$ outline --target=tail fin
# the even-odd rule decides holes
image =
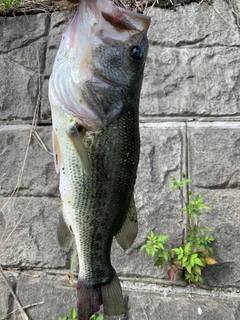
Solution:
[[[101,305],[103,304],[104,314],[109,316],[114,315],[119,315],[124,314],[125,310],[122,292],[119,280],[115,271],[114,272],[113,280],[109,283],[104,285],[97,288],[88,287],[85,282],[79,279],[77,285],[77,300],[78,320],[88,320],[93,314],[99,310]]]
[[[124,303],[123,298],[121,286],[115,270],[114,271],[114,275],[112,281],[106,285],[102,286],[101,288],[103,304],[104,314],[111,316],[112,315],[120,315],[124,313],[125,311]]]

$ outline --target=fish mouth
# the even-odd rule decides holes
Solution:
[[[124,9],[125,8],[118,7],[114,5],[112,1],[108,1],[107,5],[106,6],[102,11],[101,9],[101,14],[104,19],[114,27],[117,29],[128,31],[133,31],[142,32],[146,33],[149,27],[150,23],[150,19],[148,16],[144,15]]]
[[[124,84],[120,83],[117,82],[109,79],[100,73],[100,72],[96,70],[93,72],[94,78],[95,78],[99,81],[110,86],[118,88],[117,87],[125,88],[126,86]]]

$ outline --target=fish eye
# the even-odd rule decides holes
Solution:
[[[131,47],[130,52],[130,56],[131,56],[133,60],[138,61],[142,60],[142,59],[144,55],[142,48],[138,45]]]

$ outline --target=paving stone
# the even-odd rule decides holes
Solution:
[[[223,123],[208,124],[191,124],[189,128],[189,158],[190,176],[193,181],[193,190],[195,194],[200,193],[203,197],[204,203],[212,207],[212,211],[203,214],[200,220],[203,226],[209,227],[213,229],[216,240],[213,245],[218,265],[210,266],[206,269],[204,280],[206,284],[213,286],[220,286],[224,287],[231,286],[239,287],[240,280],[239,269],[239,248],[240,236],[239,231],[240,225],[239,204],[239,181],[240,177],[239,168],[239,155],[238,147],[240,136],[240,123],[225,124]]]
[[[145,293],[129,292],[129,320],[149,319],[154,320],[169,320],[173,319],[190,320],[197,320],[201,319],[208,320],[237,320],[240,316],[240,305],[238,299],[228,299],[208,297],[202,297],[191,295],[187,295],[183,293],[180,295],[161,296],[156,293],[147,292]]]
[[[60,210],[60,200],[56,198],[38,197],[19,197],[11,200],[7,203],[8,198],[0,197],[0,207],[2,208],[0,212],[0,239],[4,233],[0,250],[0,262],[4,266],[31,268],[69,268],[70,253],[65,253],[58,245],[56,232],[57,228],[58,217]],[[16,225],[16,229],[8,239],[8,237]]]
[[[39,79],[40,75],[43,71],[45,63],[46,39],[50,19],[48,14],[37,14],[39,15],[12,17],[0,17],[0,73],[7,76],[1,77],[0,82],[0,105],[1,109],[0,120],[10,120],[17,119],[28,120],[32,118],[35,108],[39,92]]]
[[[66,277],[58,275],[45,275],[40,273],[40,277],[36,278],[27,276],[23,274],[16,277],[17,285],[15,292],[21,302],[22,306],[34,305],[25,310],[30,319],[39,320],[57,320],[61,317],[69,316],[71,308],[76,305],[76,292],[75,287],[71,286]],[[6,318],[9,320],[18,320],[22,319],[21,315],[16,311],[13,315]],[[15,303],[9,307],[9,312],[18,309],[16,303]],[[1,308],[0,316],[5,315],[4,311]],[[32,274],[38,275],[38,271]],[[7,294],[6,289],[5,292]]]
[[[176,47],[199,48],[219,46],[236,46],[240,44],[240,36],[233,12],[227,2],[219,0],[214,0],[213,5],[209,5],[205,2],[200,5],[196,3],[192,3],[188,5],[178,7],[176,11],[156,8],[150,11],[151,21],[149,32],[149,40],[151,44],[158,44],[164,47]],[[233,5],[237,6],[238,1],[232,1]],[[238,13],[237,8],[235,13]]]
[[[114,243],[112,251],[113,256],[112,261],[118,272],[122,275],[131,274],[142,277],[149,276],[153,278],[166,277],[166,271],[154,266],[154,260],[144,253],[139,251],[140,247],[145,243],[147,235],[151,229],[158,235],[166,234],[170,236],[168,243],[169,245],[178,246],[182,239],[183,217],[180,210],[181,206],[181,200],[178,192],[169,189],[169,186],[172,181],[170,177],[174,176],[179,179],[182,171],[185,171],[184,162],[185,159],[184,146],[185,141],[184,136],[184,125],[178,124],[178,127],[168,126],[165,124],[157,126],[153,124],[141,127],[141,152],[136,184],[135,191],[135,197],[139,221],[139,230],[138,235],[132,247],[125,252],[116,244]]]
[[[179,8],[175,11],[156,9],[152,11],[152,21],[149,33],[149,40],[150,46],[145,71],[140,103],[140,112],[142,116],[150,115],[167,116],[217,116],[239,115],[239,107],[240,95],[235,89],[239,87],[240,76],[237,70],[240,60],[238,47],[240,43],[240,34],[232,11],[226,2],[217,0],[212,7],[206,4],[200,5],[195,3]]]
[[[20,185],[18,195],[25,196],[57,196],[59,193],[58,188],[59,178],[55,171],[52,154],[44,150],[39,144],[36,138],[32,136]],[[23,165],[27,148],[31,126],[27,125],[18,126],[3,126],[0,130],[1,151],[0,182],[0,195],[8,196],[12,193],[17,184],[19,173]],[[49,151],[52,151],[51,135],[51,127],[41,127],[37,129],[37,133]]]
[[[192,320],[204,319],[205,320],[238,320],[240,315],[240,309],[239,296],[231,297],[226,294],[222,296],[216,296],[209,294],[202,296],[198,294],[188,294],[185,289],[178,293],[169,293],[161,291],[142,291],[124,288],[123,293],[128,296],[128,315],[127,319],[131,320],[140,319],[163,320],[177,319]],[[31,319],[40,320],[52,319],[57,320],[59,316],[63,317],[68,315],[70,310],[76,304],[76,292],[74,287],[70,285],[66,277],[58,275],[43,274],[35,272],[35,274],[40,274],[39,278],[28,277],[23,274],[14,277],[17,285],[14,289],[23,306],[34,304],[32,307],[26,309],[27,314]],[[21,320],[20,313],[15,313],[12,317],[8,317],[9,320]],[[11,311],[17,309],[15,302],[9,309]],[[108,320],[119,319],[121,317],[109,317]],[[2,316],[2,309],[0,314]]]
[[[0,319],[4,319],[6,315],[12,311],[9,310],[13,307],[14,301],[13,297],[10,292],[2,278],[1,276],[0,281]],[[16,289],[16,280],[12,275],[11,277],[11,273],[9,271],[7,278],[9,283],[12,287],[13,291],[17,290]]]

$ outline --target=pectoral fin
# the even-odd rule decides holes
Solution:
[[[53,149],[54,161],[56,172],[59,173],[61,164],[61,152],[59,144],[55,131],[53,129],[52,134],[52,141]]]
[[[67,126],[66,132],[72,143],[81,160],[82,165],[85,172],[85,173],[89,175],[91,172],[91,165],[85,146],[77,128],[75,123],[71,124],[69,124],[68,128]]]
[[[131,247],[132,244],[137,235],[138,231],[138,226],[137,215],[134,198],[134,197],[133,193],[132,195],[129,208],[127,215],[127,216],[122,227],[119,232],[115,235],[115,237],[120,246],[125,250]]]
[[[70,231],[67,225],[64,220],[63,215],[64,214],[60,213],[59,218],[57,229],[57,239],[59,244],[61,248],[67,252],[69,251],[72,245],[74,238],[73,234]]]

